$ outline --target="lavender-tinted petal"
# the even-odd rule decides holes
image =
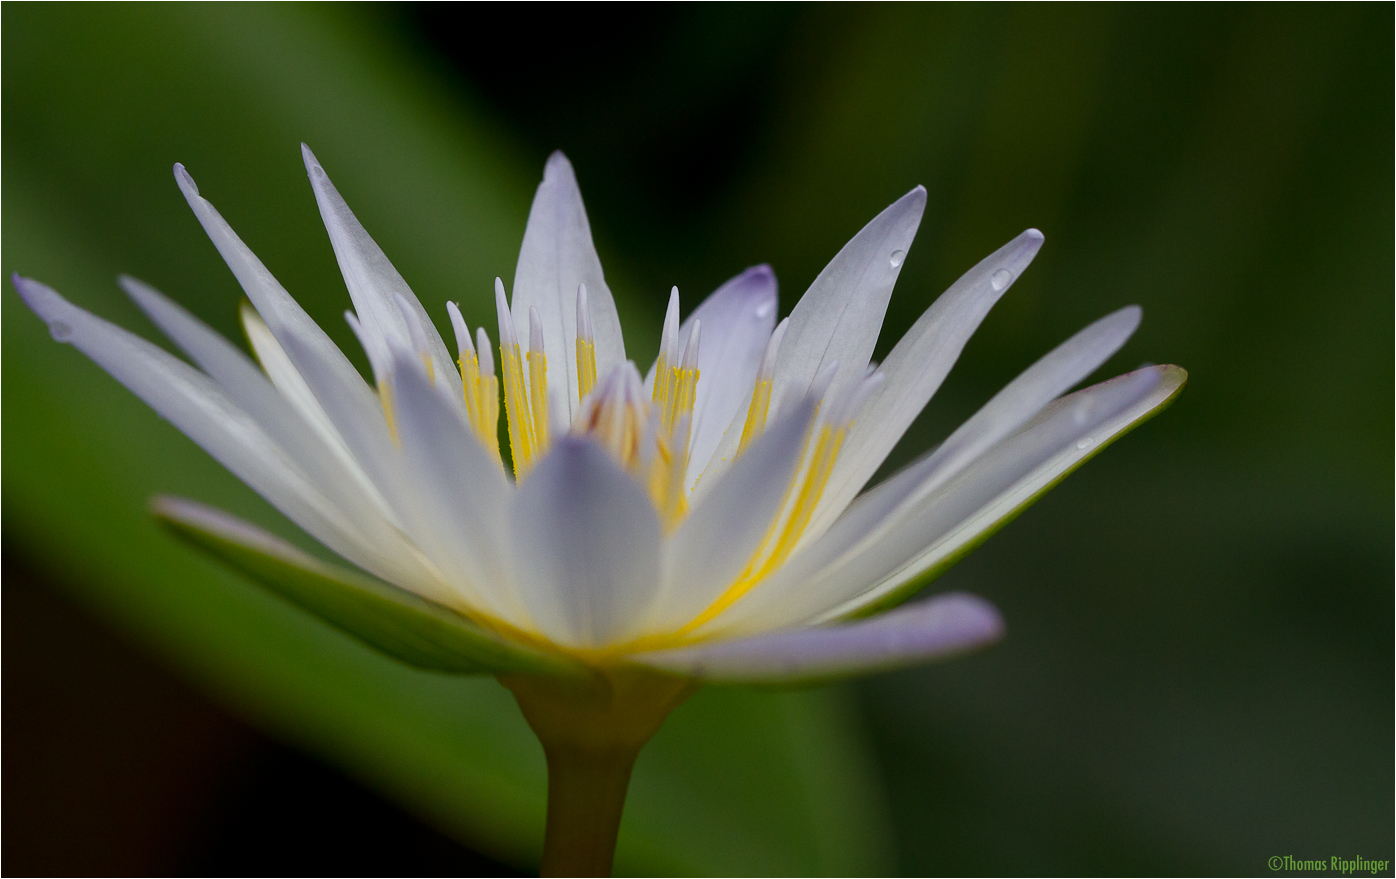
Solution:
[[[957,654],[996,641],[1003,636],[1004,623],[997,609],[984,599],[965,593],[947,593],[859,622],[822,627],[782,631],[733,640],[641,654],[630,657],[643,664],[706,681],[742,683],[797,683],[845,677],[906,666]]]

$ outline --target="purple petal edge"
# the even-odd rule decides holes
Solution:
[[[945,593],[866,620],[824,627],[782,631],[729,641],[639,654],[630,657],[633,661],[683,675],[716,682],[767,683],[789,683],[850,676],[901,667],[961,653],[1000,639],[1006,627],[997,609],[985,599],[966,593]]]

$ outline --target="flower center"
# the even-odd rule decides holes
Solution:
[[[618,363],[598,382],[595,344],[584,284],[578,290],[575,349],[577,364],[579,407],[568,429],[603,446],[648,492],[667,535],[677,530],[689,512],[687,481],[699,369],[700,321],[694,320],[680,344],[677,289],[671,295],[652,384],[648,391],[633,362]],[[798,547],[818,505],[858,409],[882,380],[877,373],[863,378],[833,400],[824,400],[838,367],[830,363],[816,378],[808,393],[821,402],[819,414],[808,431],[780,510],[769,524],[765,536],[736,579],[706,609],[676,631],[640,639],[649,647],[687,642],[694,631],[716,617],[784,563]],[[495,280],[500,334],[500,369],[510,451],[515,477],[521,481],[550,445],[550,431],[567,424],[561,399],[549,399],[542,322],[535,308],[531,311],[527,354],[519,345],[501,281]],[[501,381],[495,374],[488,335],[479,327],[474,345],[462,321],[456,327],[460,348],[459,362],[470,426],[484,446],[503,464],[498,437]],[[771,336],[755,379],[735,455],[740,458],[765,432],[772,396],[775,363],[786,325],[783,321]]]

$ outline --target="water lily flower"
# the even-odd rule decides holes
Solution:
[[[174,174],[191,208],[249,297],[241,315],[256,361],[148,285],[123,276],[121,286],[193,364],[85,311],[37,281],[15,275],[17,291],[58,340],[77,347],[352,568],[326,563],[247,523],[185,499],[159,498],[154,511],[172,528],[307,609],[394,657],[441,672],[494,674],[511,689],[544,746],[551,772],[545,871],[608,870],[631,764],[669,711],[702,682],[802,682],[865,673],[958,653],[1000,638],[1004,623],[988,601],[958,592],[902,603],[1079,464],[1175,397],[1187,376],[1178,366],[1151,366],[1068,394],[1121,347],[1140,322],[1139,308],[1125,307],[1091,324],[1031,365],[934,450],[868,492],[864,487],[941,384],[972,333],[1037,254],[1044,236],[1029,228],[968,271],[921,316],[880,365],[870,362],[889,300],[922,216],[927,194],[918,186],[875,217],[833,259],[779,324],[776,275],[764,264],[734,276],[682,320],[678,290],[671,292],[658,355],[643,375],[627,351],[571,165],[559,152],[549,159],[528,220],[511,290],[495,279],[496,336],[467,326],[454,302],[446,306],[457,344],[450,350],[421,303],[352,213],[308,148],[304,162],[354,308],[344,314],[368,356],[369,383],[218,214],[181,165]]]

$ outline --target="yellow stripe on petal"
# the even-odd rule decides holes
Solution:
[[[806,464],[791,481],[783,507],[789,511],[773,520],[767,535],[743,571],[726,591],[706,609],[677,632],[676,636],[686,635],[715,618],[783,564],[791,554],[808,524],[827,483],[847,432],[846,426],[837,427],[826,425],[819,430],[819,438]],[[789,500],[794,495],[793,506]]]

